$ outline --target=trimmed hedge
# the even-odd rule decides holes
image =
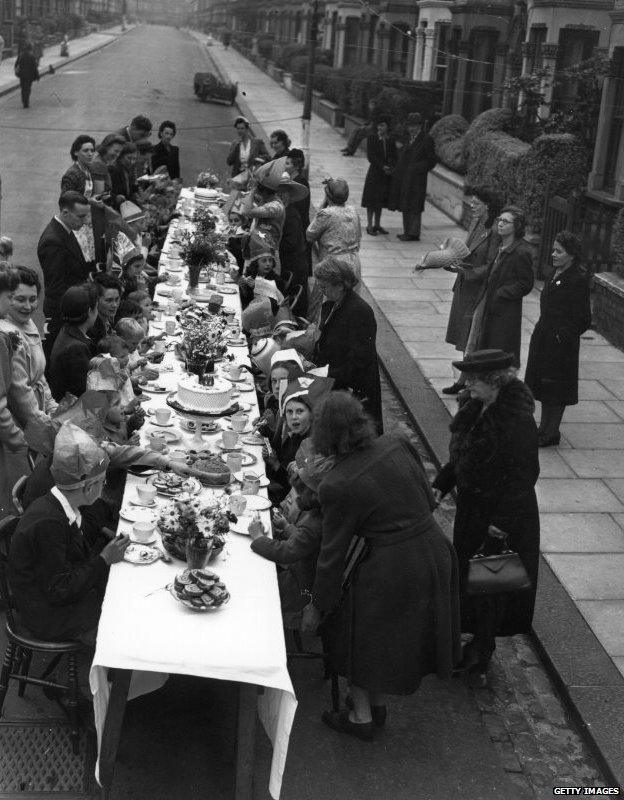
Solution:
[[[507,201],[522,205],[517,178],[522,160],[526,157],[531,149],[530,145],[504,133],[496,132],[484,133],[480,138],[472,138],[468,148],[464,138],[464,150],[467,160],[467,176],[466,180],[469,185],[489,185],[498,190],[504,195]]]
[[[484,135],[495,132],[504,133],[509,133],[513,120],[513,115],[510,109],[502,108],[494,108],[481,113],[474,119],[464,137],[464,157],[467,163],[470,158],[470,152],[473,145],[481,139]]]
[[[464,137],[470,126],[466,120],[460,115],[447,115],[434,124],[429,132],[433,140],[437,156],[441,163],[448,168],[462,175],[466,174],[466,160],[464,150]]]

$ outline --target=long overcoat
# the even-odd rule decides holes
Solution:
[[[522,298],[531,292],[534,281],[531,252],[528,245],[522,240],[517,240],[495,259],[489,271],[486,284],[482,290],[482,297],[484,301],[483,314],[477,349],[501,349],[515,354],[516,366],[520,365]]]
[[[446,342],[455,345],[456,349],[463,352],[466,348],[474,311],[490,266],[497,252],[500,240],[496,231],[491,228],[485,228],[478,218],[470,226],[466,241],[470,254],[463,259],[461,265],[465,271],[458,274],[453,287],[453,296],[446,335]]]
[[[392,184],[392,174],[385,174],[383,167],[388,167],[394,170],[397,160],[397,148],[395,138],[387,137],[384,142],[378,135],[374,134],[367,137],[367,156],[370,165],[365,180],[361,205],[366,208],[383,208],[387,207],[389,197]]]
[[[510,595],[495,635],[504,636],[530,632],[533,614],[538,574],[540,526],[535,487],[539,474],[537,427],[533,417],[534,403],[531,393],[519,379],[499,389],[498,399],[484,410],[481,400],[468,399],[462,404],[451,424],[450,460],[433,482],[433,486],[445,493],[457,486],[457,499],[453,541],[459,561],[461,587],[462,631],[476,632],[479,602],[464,592],[470,559],[487,539],[488,525],[494,525],[508,534],[510,548],[517,551],[532,581],[533,589]]]
[[[432,516],[433,500],[418,454],[405,436],[390,434],[377,438],[370,446],[352,452],[338,461],[321,481],[319,494],[323,515],[323,532],[313,592],[313,604],[326,614],[322,628],[332,665],[354,685],[372,691],[402,695],[415,691],[425,675],[433,673],[443,678],[449,675],[458,654],[457,562],[454,552]],[[362,548],[361,557],[343,586],[345,562],[353,536]]]
[[[425,204],[428,172],[435,166],[437,160],[432,139],[422,131],[413,141],[407,144],[400,150],[391,188],[388,204],[388,208],[392,210],[398,210],[409,214],[422,213]]]
[[[591,325],[590,293],[587,273],[577,268],[571,267],[545,284],[540,299],[540,317],[535,327],[530,341],[525,380],[537,400],[550,405],[575,405],[578,401],[578,381],[580,337]]]

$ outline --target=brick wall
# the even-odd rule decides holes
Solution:
[[[624,279],[615,273],[608,272],[594,274],[592,294],[592,319],[594,328],[614,345],[619,348],[624,349]]]

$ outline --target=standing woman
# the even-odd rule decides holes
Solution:
[[[470,252],[455,269],[457,277],[453,286],[453,296],[446,335],[446,342],[454,345],[460,353],[469,352],[468,340],[475,306],[483,288],[490,265],[496,256],[500,243],[496,223],[504,203],[503,196],[488,186],[467,187],[466,193],[470,196],[470,205],[472,213],[472,220],[466,240],[466,245]],[[461,378],[450,386],[442,389],[443,394],[456,394],[465,386]]]
[[[117,134],[112,133],[107,135],[96,149],[96,153],[89,168],[93,179],[94,189],[94,194],[97,195],[111,193],[112,189],[112,183],[109,169],[115,164],[120,153],[126,141]]]
[[[552,255],[554,274],[544,286],[540,299],[540,317],[534,329],[530,343],[525,378],[525,382],[542,405],[541,419],[538,431],[540,448],[560,444],[560,433],[559,428],[566,406],[578,404],[578,381],[580,336],[591,326],[591,313],[588,275],[580,263],[582,249],[580,239],[570,232],[562,231],[555,238]]]
[[[260,159],[264,162],[270,161],[270,156],[262,139],[254,137],[248,120],[242,116],[235,118],[234,125],[238,137],[232,141],[226,162],[231,168],[231,174],[234,178],[246,169],[250,169],[256,160]]]
[[[53,398],[44,373],[46,363],[39,331],[31,317],[38,307],[41,290],[41,283],[36,272],[29,267],[17,266],[16,270],[19,282],[13,294],[7,316],[0,320],[0,332],[19,334],[23,345],[16,351],[13,358],[13,378],[9,396],[9,406],[18,423],[24,428],[30,419],[41,414],[50,415],[56,410],[57,404]]]
[[[453,542],[459,560],[462,631],[473,635],[474,639],[464,652],[464,667],[476,674],[479,685],[485,685],[488,666],[496,646],[496,637],[530,633],[532,623],[538,574],[540,527],[535,487],[539,474],[538,444],[537,431],[533,415],[535,405],[530,391],[516,376],[513,354],[493,349],[474,352],[453,366],[465,373],[469,392],[451,423],[450,459],[435,479],[433,487],[441,497],[456,487],[457,495]],[[531,588],[523,591],[478,597],[467,593],[466,586],[470,559],[481,551],[487,554],[499,553],[508,547],[518,553],[532,584]],[[507,535],[507,546],[500,536],[502,532]]]
[[[167,120],[160,124],[158,134],[160,141],[154,149],[151,163],[154,173],[161,167],[165,167],[168,173],[170,178],[176,180],[180,178],[179,148],[172,144],[172,139],[176,136],[177,130],[175,123],[171,121]]]
[[[362,233],[360,220],[356,209],[350,205],[346,205],[349,195],[349,186],[344,178],[330,178],[324,182],[325,188],[325,200],[306,232],[307,241],[316,246],[317,263],[324,260],[327,256],[340,256],[341,261],[348,263],[359,280],[361,273],[359,254]]]
[[[331,392],[315,412],[311,438],[317,453],[335,460],[334,466],[324,473],[318,490],[323,517],[322,539],[310,604],[304,609],[304,629],[315,629],[319,623],[331,664],[338,673],[348,679],[350,690],[346,710],[322,713],[323,722],[336,731],[368,741],[374,737],[374,728],[384,725],[386,714],[384,695],[409,695],[417,690],[423,677],[429,674],[448,679],[459,654],[459,614],[457,592],[457,562],[453,550],[431,514],[435,505],[419,456],[407,438],[393,433],[376,438],[371,424],[357,399],[345,392]]]
[[[328,257],[315,268],[314,274],[326,300],[322,305],[319,323],[319,337],[315,348],[314,362],[319,366],[329,365],[328,375],[335,380],[335,389],[351,390],[363,403],[365,409],[374,420],[380,434],[383,429],[381,401],[381,389],[376,344],[376,321],[372,308],[353,290],[358,281],[350,265],[340,257]]]
[[[519,207],[509,205],[503,208],[497,223],[500,246],[475,309],[469,337],[470,342],[475,341],[473,350],[498,349],[514,354],[514,366],[519,367],[520,363],[522,298],[531,292],[534,281],[531,251],[527,243],[523,241],[525,230],[525,215]]]
[[[95,195],[93,179],[90,170],[95,154],[95,141],[90,135],[79,135],[73,142],[70,149],[70,154],[73,164],[63,175],[61,181],[61,193],[72,190],[78,192],[89,200]]]
[[[23,108],[29,108],[32,83],[39,80],[38,61],[34,54],[34,49],[32,43],[27,43],[15,62],[15,74],[19,78]]]
[[[386,234],[389,232],[381,227],[381,214],[383,208],[387,208],[392,182],[392,177],[397,159],[397,148],[395,139],[389,136],[389,122],[385,117],[378,121],[375,134],[367,136],[367,156],[370,164],[366,176],[362,198],[362,205],[367,211],[367,226],[366,230],[369,235]]]

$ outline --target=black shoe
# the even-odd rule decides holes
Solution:
[[[366,230],[367,234],[373,236],[377,236],[377,232],[376,228],[368,226],[367,225]]]
[[[542,435],[538,436],[538,447],[542,448],[559,445],[560,441],[560,433],[553,436],[548,436]]]
[[[456,395],[460,393],[463,389],[464,385],[458,382],[456,382],[450,386],[445,387],[441,390],[443,394],[448,395]]]
[[[388,235],[389,233],[387,230],[380,226],[376,226],[375,229],[377,233],[384,235]]]
[[[327,726],[338,732],[350,735],[365,741],[372,741],[374,736],[373,726],[372,722],[366,723],[354,723],[349,720],[349,710],[343,710],[338,712],[330,711],[323,712],[321,719]]]
[[[371,711],[372,721],[375,727],[382,728],[385,724],[387,716],[387,709],[385,705],[377,706],[371,705]],[[351,695],[347,695],[345,698],[345,705],[348,710],[353,710],[354,706]]]
[[[420,241],[420,236],[416,236],[405,234],[400,234],[397,238],[401,241],[407,242],[412,241]]]

